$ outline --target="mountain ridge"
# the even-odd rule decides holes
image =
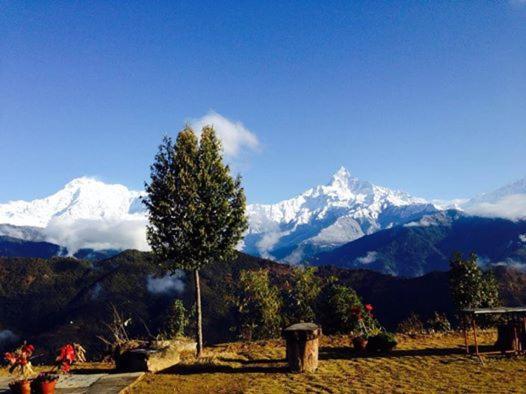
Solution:
[[[243,251],[256,256],[271,258],[290,263],[299,263],[321,252],[333,249],[359,238],[384,229],[406,224],[419,225],[422,219],[443,211],[452,206],[458,211],[486,217],[502,217],[513,220],[526,216],[526,178],[491,192],[469,199],[456,200],[449,202],[414,197],[407,193],[375,185],[352,175],[350,171],[342,167],[332,175],[328,184],[315,186],[296,196],[274,204],[249,204],[246,209],[250,224],[242,246]],[[145,192],[131,190],[120,184],[107,184],[93,178],[81,177],[73,180],[51,196],[30,201],[17,200],[0,205],[0,234],[26,240],[55,243],[65,247],[72,253],[80,249],[129,249],[148,250],[145,235],[147,216],[140,198]]]

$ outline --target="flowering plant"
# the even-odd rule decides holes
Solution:
[[[35,349],[33,345],[25,343],[13,352],[8,352],[4,354],[4,358],[9,364],[9,372],[16,376],[20,376],[24,378],[28,377],[34,373],[32,367],[30,359],[33,354]]]
[[[61,372],[67,373],[71,370],[71,366],[76,362],[85,362],[85,349],[79,344],[73,343],[69,343],[62,346],[59,350],[59,354],[56,359],[56,368],[60,369]]]
[[[355,306],[351,309],[351,312],[357,321],[360,332],[360,336],[366,338],[374,332],[377,328],[377,323],[372,313],[374,309],[373,305],[369,304],[362,305],[361,303]]]
[[[76,359],[76,355],[74,347],[72,344],[66,344],[59,349],[59,354],[56,359],[56,365],[62,372],[67,373],[70,371],[72,365]]]

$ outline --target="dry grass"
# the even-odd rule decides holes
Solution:
[[[244,343],[232,343],[215,346],[207,349],[205,358],[198,361],[191,357],[186,357],[176,367],[158,374],[148,374],[138,383],[132,387],[131,393],[290,393],[391,392],[474,392],[526,392],[526,358],[518,357],[485,356],[483,366],[477,358],[464,355],[462,335],[455,334],[422,336],[416,338],[399,337],[399,346],[390,355],[362,357],[357,355],[351,350],[348,337],[322,337],[320,352],[320,365],[318,371],[312,374],[290,374],[286,369],[284,345],[281,341],[271,341]],[[109,364],[88,363],[77,367],[84,373],[93,372],[102,372],[111,368]],[[495,332],[482,332],[480,341],[487,346],[495,341]],[[6,374],[6,370],[1,368],[0,375]]]
[[[207,358],[198,362],[194,359],[187,359],[173,369],[157,374],[149,374],[132,389],[134,393],[245,393],[367,392],[526,392],[526,358],[486,357],[483,365],[475,358],[466,356],[462,351],[463,337],[457,334],[399,338],[400,345],[388,356],[360,357],[354,354],[346,337],[324,337],[321,342],[319,370],[312,374],[291,374],[286,371],[285,350],[281,341],[273,341],[246,343],[235,343],[216,346],[207,350]],[[489,345],[495,341],[494,332],[484,332],[481,336],[482,343]]]

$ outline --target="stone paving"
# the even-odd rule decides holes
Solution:
[[[101,394],[126,393],[128,388],[134,383],[140,379],[144,374],[143,372],[132,372],[134,373],[90,374],[76,374],[61,376],[57,384],[55,393],[59,394]],[[0,377],[0,393],[9,393],[8,383],[11,381],[11,377]]]

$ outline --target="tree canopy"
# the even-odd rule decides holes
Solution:
[[[248,225],[245,215],[246,200],[239,176],[235,179],[231,176],[229,167],[223,163],[221,144],[212,127],[207,126],[202,129],[199,141],[192,128],[187,127],[179,133],[174,144],[170,137],[165,137],[151,167],[151,176],[150,183],[145,185],[147,194],[144,201],[149,213],[149,224],[147,228],[147,238],[153,252],[161,266],[173,272],[178,269],[193,271],[194,275],[197,321],[198,354],[202,352],[201,311],[199,269],[214,263],[223,263],[234,256],[235,249]]]

